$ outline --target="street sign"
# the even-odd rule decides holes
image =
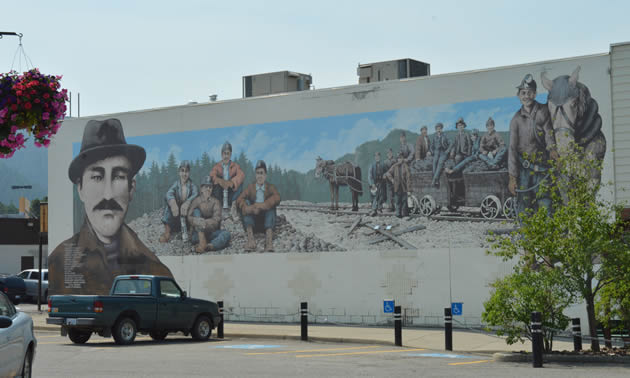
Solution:
[[[394,300],[384,300],[383,303],[383,309],[384,313],[393,313],[394,311]]]
[[[451,311],[453,316],[461,316],[463,313],[463,302],[453,302],[451,305]]]

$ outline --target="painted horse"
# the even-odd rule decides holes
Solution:
[[[316,160],[315,178],[323,177],[328,180],[330,186],[331,200],[331,210],[339,210],[339,186],[348,186],[352,196],[352,211],[358,211],[358,199],[362,194],[361,168],[349,162],[336,164],[333,160],[323,160],[320,156]]]
[[[569,154],[575,150],[574,146],[579,146],[589,159],[593,159],[600,164],[603,160],[606,152],[606,140],[602,130],[602,121],[596,100],[592,98],[588,87],[578,81],[580,69],[579,65],[570,76],[566,75],[559,76],[550,81],[543,72],[541,76],[543,86],[548,90],[548,106],[551,116],[553,129],[559,154],[564,155]],[[601,170],[593,168],[590,173],[591,183],[595,187],[601,183]]]

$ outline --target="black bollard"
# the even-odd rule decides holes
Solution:
[[[453,350],[452,337],[452,317],[451,308],[445,308],[444,311],[445,336],[445,350],[451,351]]]
[[[301,340],[304,341],[308,341],[308,313],[307,302],[301,302],[300,310],[301,318]]]
[[[574,351],[581,351],[582,349],[582,340],[581,331],[580,318],[573,318],[572,321],[572,331],[573,335]]]
[[[394,309],[394,316],[395,338],[395,345],[398,346],[402,346],[402,323],[401,306],[395,306]]]
[[[224,303],[223,301],[219,301],[217,302],[218,306],[218,309],[220,317],[220,319],[219,323],[217,327],[217,337],[223,339],[224,337]]]
[[[542,316],[540,312],[534,311],[531,315],[531,325],[532,341],[533,363],[533,368],[543,367],[543,346],[542,323]]]

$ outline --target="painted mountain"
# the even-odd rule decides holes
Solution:
[[[12,204],[17,207],[19,206],[19,198],[23,196],[29,200],[40,199],[47,195],[48,189],[48,152],[46,148],[38,148],[27,142],[27,147],[16,152],[13,157],[6,159],[0,159],[0,203],[8,206]],[[31,185],[32,189],[13,189],[12,186],[26,186]]]

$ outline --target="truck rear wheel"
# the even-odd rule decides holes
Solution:
[[[130,318],[121,318],[116,324],[114,328],[113,336],[116,343],[120,345],[128,345],[133,343],[135,339],[137,330],[135,321]]]
[[[191,332],[193,339],[200,341],[205,341],[210,337],[212,330],[212,324],[209,318],[204,315],[200,315],[197,319],[194,324]]]
[[[87,342],[90,338],[92,333],[91,331],[83,331],[72,328],[68,330],[68,335],[71,341],[76,344],[83,344]]]

